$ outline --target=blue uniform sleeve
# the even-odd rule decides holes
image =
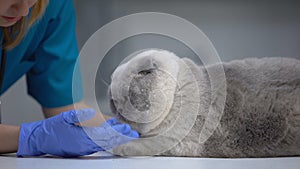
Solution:
[[[78,59],[78,51],[75,28],[75,12],[72,0],[50,0],[44,15],[39,24],[43,24],[45,31],[42,40],[34,54],[37,59],[37,62],[27,74],[27,79],[28,93],[40,103],[44,107],[50,108],[64,106],[80,101],[82,98],[82,88],[80,71]],[[73,86],[73,92],[71,91]]]

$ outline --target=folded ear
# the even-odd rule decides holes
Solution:
[[[154,58],[150,57],[145,57],[143,61],[142,59],[140,63],[142,64],[139,64],[139,69],[146,70],[151,70],[156,69],[158,68],[158,64],[156,60]]]
[[[152,58],[145,58],[145,60],[141,62],[141,63],[138,67],[136,74],[137,74],[137,77],[147,76],[147,79],[149,79],[154,76],[155,71],[159,69],[158,65],[154,59]],[[150,76],[151,75],[153,76]]]

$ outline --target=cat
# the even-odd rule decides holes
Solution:
[[[112,76],[112,82],[109,88],[111,110],[118,120],[129,124],[132,128],[140,133],[141,138],[115,148],[111,151],[117,155],[128,156],[147,156],[151,155],[162,156],[239,158],[248,157],[267,157],[300,156],[300,61],[296,59],[279,57],[261,58],[250,58],[219,63],[205,66],[199,65],[187,58],[180,58],[173,53],[165,50],[151,49],[138,54],[125,63],[117,67]],[[219,80],[213,90],[211,76]],[[224,70],[225,80],[221,78],[222,72],[216,71],[220,66]],[[225,95],[221,91],[222,83],[225,88]],[[224,95],[223,105],[221,99]]]

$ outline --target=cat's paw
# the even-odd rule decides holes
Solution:
[[[127,143],[119,146],[112,149],[112,153],[115,155],[122,156],[145,156],[146,154],[140,146],[138,146],[138,144],[134,141]]]

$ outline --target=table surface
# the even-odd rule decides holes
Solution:
[[[189,158],[167,157],[132,157],[128,158],[122,157],[106,156],[95,154],[97,155],[86,156],[78,158],[61,158],[50,156],[35,157],[25,158],[17,158],[14,153],[7,155],[0,155],[0,169],[55,169],[82,169],[86,168],[93,169],[141,169],[200,169],[248,169],[252,168],[255,169],[300,169],[300,157],[278,158],[253,158],[233,159],[211,158]]]

